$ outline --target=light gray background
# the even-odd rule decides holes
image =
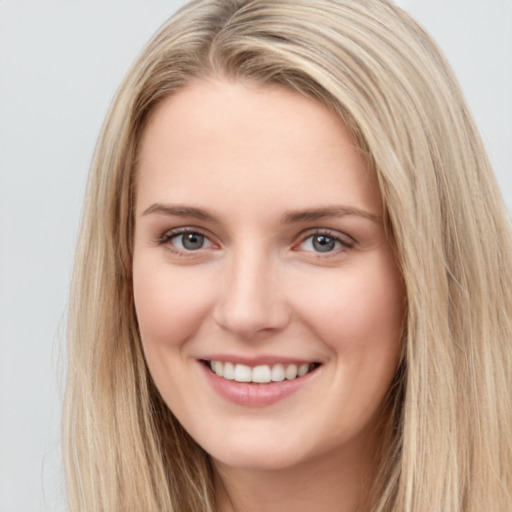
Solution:
[[[63,511],[59,442],[59,425],[65,314],[72,257],[88,168],[97,135],[115,89],[133,59],[148,38],[183,1],[179,0],[0,0],[0,468],[0,512]],[[485,140],[510,211],[512,207],[512,0],[396,0],[426,26],[444,50],[458,75]]]

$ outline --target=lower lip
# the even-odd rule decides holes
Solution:
[[[255,383],[242,383],[232,380],[225,379],[218,376],[213,372],[203,363],[199,363],[203,369],[207,379],[215,391],[222,397],[236,404],[245,406],[258,407],[271,405],[280,401],[293,394],[309,382],[317,373],[319,368],[301,377],[291,380],[261,384]]]

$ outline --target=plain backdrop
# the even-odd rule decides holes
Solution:
[[[72,258],[89,164],[104,115],[117,86],[136,55],[153,32],[184,2],[180,0],[0,0],[0,512],[64,511],[62,472],[59,447],[59,421],[63,374],[65,314]],[[512,208],[512,0],[396,0],[429,30],[447,55],[459,78],[487,146],[510,212]]]

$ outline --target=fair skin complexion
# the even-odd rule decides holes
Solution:
[[[374,470],[383,400],[398,366],[404,297],[400,276],[383,226],[381,197],[352,138],[340,119],[320,104],[281,87],[214,79],[194,82],[162,102],[154,112],[141,140],[137,172],[133,274],[135,304],[147,365],[163,398],[190,435],[211,455],[216,476],[218,511],[354,512],[361,503]],[[242,365],[238,378],[247,371],[265,382],[239,382],[212,372],[212,359],[224,371],[225,364]],[[301,365],[308,374],[298,375]]]

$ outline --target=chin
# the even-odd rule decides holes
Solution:
[[[264,437],[261,431],[258,436],[251,435],[247,431],[244,436],[232,431],[225,431],[223,436],[210,436],[206,439],[196,438],[196,442],[211,456],[213,461],[229,467],[251,470],[273,470],[286,468],[297,463],[301,456],[292,446],[286,446],[280,436]]]
[[[266,472],[264,471],[276,471],[289,469],[300,464],[303,458],[294,453],[286,453],[282,451],[278,452],[267,450],[262,450],[256,447],[252,448],[247,448],[243,450],[231,449],[218,454],[219,456],[212,455],[213,461],[229,467],[245,470]]]
[[[290,438],[284,439],[282,435],[264,439],[260,437],[250,436],[242,438],[226,437],[221,444],[206,443],[203,447],[210,455],[214,461],[228,467],[256,471],[273,471],[289,469],[295,467],[308,460],[315,458],[315,450],[310,451],[303,440]],[[225,441],[229,438],[229,443]]]

